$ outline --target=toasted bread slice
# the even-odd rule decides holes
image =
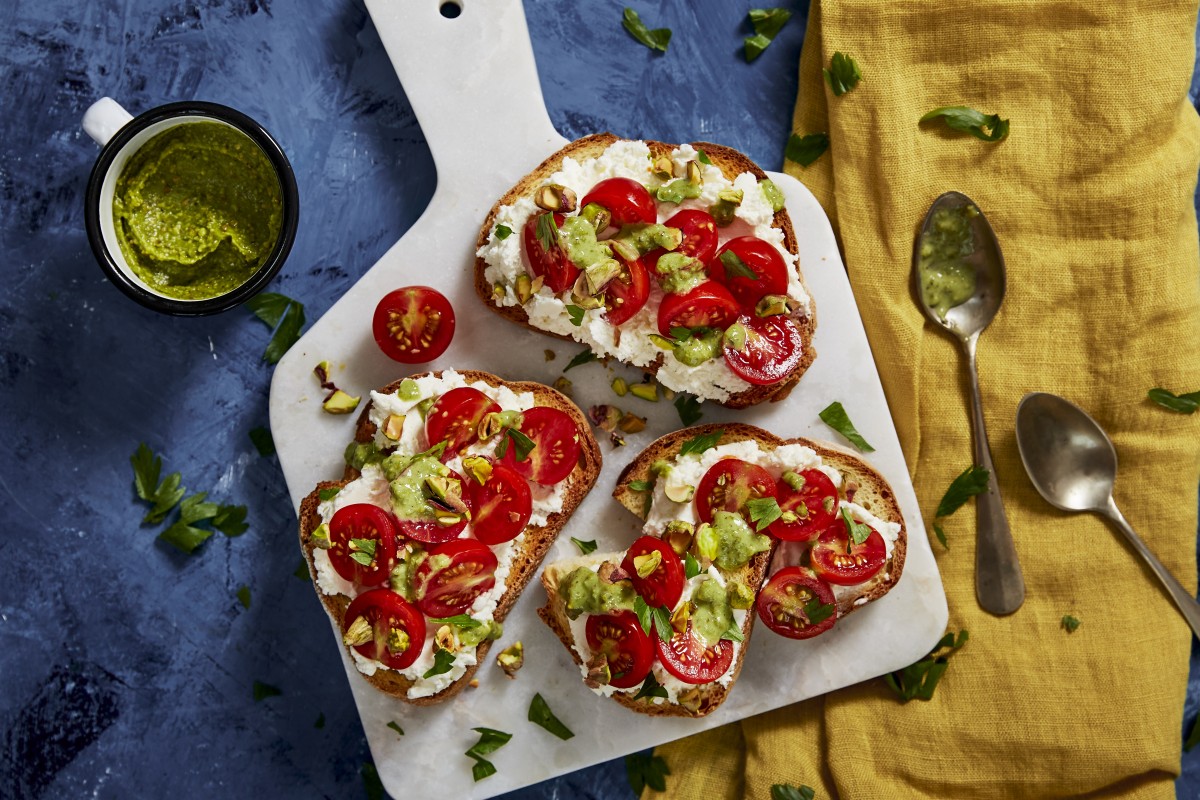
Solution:
[[[580,431],[581,454],[578,464],[566,479],[562,509],[549,515],[545,525],[526,527],[519,551],[513,560],[504,593],[499,599],[493,615],[497,622],[503,621],[573,512],[595,484],[602,467],[601,453],[583,413],[563,394],[546,386],[530,382],[509,382],[487,372],[464,370],[458,372],[468,384],[481,381],[494,387],[505,386],[517,393],[527,392],[534,395],[536,405],[556,408],[570,415]],[[363,675],[364,679],[381,691],[415,705],[429,705],[443,701],[462,691],[484,660],[492,642],[485,640],[476,647],[476,664],[468,667],[460,678],[436,694],[419,698],[408,698],[408,691],[414,683],[398,672],[380,668],[372,675]],[[301,547],[312,576],[317,574],[310,534],[322,523],[318,508],[321,489],[342,488],[360,476],[360,471],[348,465],[341,481],[323,481],[302,501],[299,514],[299,534]],[[325,595],[316,585],[314,577],[314,590],[340,631],[345,629],[344,614],[352,599],[344,594]],[[355,442],[366,443],[375,440],[376,426],[370,419],[369,402],[358,419],[355,434]],[[399,389],[402,378],[380,389],[381,393],[390,394]],[[441,372],[417,374],[410,377],[441,376]]]
[[[501,208],[515,204],[519,199],[530,196],[536,187],[544,183],[561,168],[564,159],[569,157],[581,162],[586,159],[599,157],[612,144],[621,140],[611,133],[601,133],[575,140],[545,160],[522,179],[492,207],[481,228],[476,245],[477,253],[486,245],[496,224],[496,217]],[[731,408],[745,408],[777,397],[781,399],[792,388],[816,357],[813,341],[816,325],[816,310],[802,272],[797,264],[800,282],[809,298],[808,309],[791,314],[791,320],[799,332],[803,343],[800,363],[787,379],[771,386],[753,386],[731,395],[719,403]],[[535,331],[572,342],[571,336],[544,330],[531,324],[524,305],[498,305],[493,298],[493,286],[484,275],[488,265],[483,257],[477,256],[475,264],[475,289],[481,301],[492,311],[513,322]],[[761,180],[767,178],[766,173],[745,155],[726,146],[696,141],[692,146],[700,151],[731,180],[741,173],[749,173]],[[772,226],[782,231],[784,248],[793,255],[797,254],[796,236],[786,209],[782,209],[774,214]],[[647,141],[652,157],[668,156],[676,146],[656,141]],[[657,375],[664,362],[664,355],[660,354],[652,363],[638,368]],[[514,231],[512,235],[520,237],[521,231]]]

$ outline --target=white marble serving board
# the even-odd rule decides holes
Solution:
[[[784,193],[800,246],[800,262],[818,309],[815,363],[785,401],[735,413],[706,403],[702,423],[738,419],[781,435],[840,440],[817,416],[818,410],[839,399],[875,451],[867,457],[893,484],[910,534],[903,578],[892,592],[812,641],[794,643],[759,626],[750,643],[740,678],[726,703],[703,720],[639,716],[586,690],[566,650],[533,613],[545,597],[535,579],[510,614],[496,652],[519,638],[525,645],[526,663],[516,680],[509,681],[490,660],[478,671],[480,685],[439,706],[415,707],[379,693],[361,679],[334,631],[329,644],[340,652],[378,771],[391,795],[407,798],[484,798],[836,689],[909,665],[927,652],[946,628],[948,606],[867,340],[828,220],[813,196],[792,177],[773,173],[771,177]],[[411,372],[453,367],[487,370],[509,379],[552,383],[580,346],[531,333],[483,309],[472,289],[474,237],[490,206],[522,176],[564,144],[545,111],[520,1],[498,0],[452,20],[439,16],[437,0],[367,0],[367,6],[424,131],[437,165],[439,183],[426,213],[290,350],[275,370],[270,399],[271,429],[295,507],[318,481],[341,477],[343,447],[352,438],[353,418],[321,413],[323,394],[311,370],[322,359],[334,363],[333,380],[342,388],[361,395]],[[444,356],[426,367],[407,369],[381,355],[370,333],[370,317],[378,300],[391,289],[414,284],[431,284],[451,299],[459,319],[455,339]],[[626,397],[619,404],[650,419],[648,428],[617,451],[603,442],[604,468],[597,484],[566,527],[547,561],[576,554],[569,537],[598,541],[601,550],[621,550],[635,537],[639,522],[609,496],[619,472],[647,443],[680,426],[674,407]],[[637,370],[592,363],[569,372],[580,405],[617,401],[608,385],[615,374],[640,381]],[[466,751],[479,737],[471,728],[485,726],[511,732],[512,741],[492,756],[498,774],[474,784]],[[527,720],[528,704],[537,691],[576,736],[563,742]],[[394,720],[406,731],[402,738],[386,726]],[[546,363],[546,348],[558,356]]]

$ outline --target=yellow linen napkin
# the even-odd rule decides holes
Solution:
[[[1088,410],[1113,437],[1121,464],[1115,495],[1127,518],[1180,581],[1194,590],[1200,443],[1200,415],[1175,415],[1145,399],[1152,386],[1183,393],[1200,389],[1200,276],[1193,196],[1200,153],[1200,125],[1186,94],[1193,64],[1196,5],[1176,0],[1141,4],[1001,0],[965,5],[923,0],[813,0],[801,62],[796,133],[829,132],[831,150],[809,168],[787,167],[815,193],[833,221],[927,523],[952,478],[972,463],[962,359],[954,342],[925,323],[909,293],[910,261],[917,225],[935,196],[959,189],[980,204],[998,234],[1008,267],[1008,294],[999,316],[982,338],[979,356],[983,401],[996,467],[1027,585],[1027,601],[1015,615],[1001,619],[982,612],[974,597],[974,511],[970,504],[945,521],[949,551],[931,538],[950,605],[950,629],[971,631],[930,702],[901,703],[879,679],[660,748],[672,771],[665,796],[684,798],[768,798],[772,783],[806,784],[825,798],[1172,797],[1180,760],[1180,734],[1191,634],[1171,602],[1134,555],[1098,517],[1057,513],[1034,492],[1020,464],[1013,433],[1015,408],[1023,394],[1040,389],[1062,395]],[[1010,137],[996,145],[916,121],[929,109],[963,104],[1011,119]],[[827,91],[820,74],[836,50],[856,57],[865,75],[856,90],[837,98]],[[1073,635],[1059,625],[1066,613],[1082,621]]]

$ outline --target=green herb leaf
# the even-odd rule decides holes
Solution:
[[[665,605],[651,609],[654,628],[658,636],[662,641],[667,642],[673,637],[673,629],[671,623],[671,612]]]
[[[483,757],[477,757],[472,768],[473,781],[477,782],[496,773],[497,771],[493,763]]]
[[[1200,716],[1199,714],[1184,744],[1184,750],[1189,752],[1198,744],[1200,744]]]
[[[495,237],[499,240],[504,240],[514,232],[508,227],[502,224],[496,226],[495,231]]]
[[[747,278],[751,280],[758,280],[759,276],[731,249],[721,253],[719,258],[723,265],[727,280],[736,277],[740,277]]]
[[[942,518],[950,515],[963,505],[967,500],[987,490],[990,474],[987,469],[977,465],[970,467],[954,479],[938,505],[935,517]]]
[[[736,642],[744,642],[744,635],[740,627],[739,628],[735,622],[720,638],[724,640],[730,640]]]
[[[836,605],[822,603],[818,597],[813,597],[804,605],[804,613],[811,625],[817,624],[825,620],[834,614],[836,610]]]
[[[685,393],[680,393],[675,399],[674,404],[682,424],[686,427],[689,427],[697,422],[703,415],[700,409],[701,403],[695,396]]]
[[[581,326],[585,312],[583,308],[576,305],[569,304],[565,307],[569,315],[571,323],[577,327]]]
[[[699,574],[703,571],[699,562],[690,552],[685,555],[685,578],[689,580]]]
[[[479,741],[464,754],[473,759],[475,763],[472,769],[473,777],[476,782],[496,773],[496,768],[485,756],[493,752],[508,743],[512,735],[503,731],[482,727],[472,729],[481,734]]]
[[[558,245],[560,233],[552,213],[547,212],[538,216],[535,228],[535,237],[543,249],[548,252],[557,247]]]
[[[258,452],[260,456],[267,457],[275,454],[276,450],[271,432],[267,427],[257,427],[249,430],[249,437]]]
[[[195,527],[191,523],[210,520],[217,515],[219,507],[216,503],[205,502],[208,493],[197,493],[183,500],[180,504],[180,517],[168,528],[157,537],[190,555],[214,533],[211,529]]]
[[[701,164],[710,165],[712,164],[712,162],[703,149],[697,149],[697,159]]]
[[[282,695],[282,691],[278,688],[272,685],[255,680],[253,684],[253,699],[256,702],[275,696]]]
[[[245,521],[247,514],[247,508],[243,505],[220,505],[212,520],[212,526],[228,537],[235,537],[243,534],[250,528]]]
[[[596,540],[584,541],[571,536],[571,541],[577,546],[584,556],[593,552],[597,549],[597,544]]]
[[[682,456],[693,454],[698,455],[717,445],[717,444],[724,432],[723,429],[718,429],[706,434],[699,435],[685,442],[681,447],[679,455]]]
[[[1082,622],[1077,618],[1071,615],[1063,615],[1061,622],[1061,626],[1069,633],[1073,633],[1078,629]]]
[[[625,756],[625,765],[627,778],[635,796],[640,796],[646,786],[657,791],[666,791],[665,776],[671,774],[667,764],[662,757],[648,753],[635,753]]]
[[[134,471],[134,481],[136,494],[141,499],[152,503],[152,507],[143,518],[142,524],[156,524],[164,520],[169,513],[186,493],[187,489],[181,486],[181,476],[179,472],[171,473],[160,482],[162,459],[154,454],[144,443],[140,443],[134,454],[129,458]]]
[[[1148,396],[1150,400],[1163,407],[1178,413],[1193,414],[1200,406],[1200,391],[1177,395],[1161,388],[1155,388],[1148,391]]]
[[[263,355],[263,359],[271,364],[277,363],[291,346],[297,341],[305,321],[304,307],[301,303],[276,293],[261,293],[246,301],[245,305],[274,332]]]
[[[647,635],[651,635],[653,629],[652,612],[651,608],[640,595],[636,595],[634,601],[634,612],[638,619],[639,623],[643,630]]]
[[[872,529],[868,525],[855,521],[850,514],[848,507],[841,507],[840,512],[843,519],[847,527],[848,536],[855,545],[862,544],[870,535]]]
[[[294,577],[311,582],[312,577],[309,568],[308,564],[306,559],[302,558],[293,573]]]
[[[384,800],[385,796],[385,791],[383,785],[376,768],[373,763],[368,762],[363,764],[359,771],[362,778],[365,792],[368,800]]]
[[[669,330],[671,337],[680,342],[686,341],[692,338],[693,330],[690,328],[678,326],[676,327],[671,327]]]
[[[982,141],[996,142],[1005,138],[1009,132],[1009,120],[1002,120],[998,114],[987,115],[972,108],[963,106],[951,106],[934,109],[922,116],[918,122],[926,122],[941,118],[950,129],[969,133]]]
[[[319,729],[323,729],[325,726],[325,715],[320,711],[319,715],[314,724],[314,728]]]
[[[361,565],[369,567],[374,559],[378,540],[366,538],[351,538],[349,544],[349,554],[352,559]]]
[[[591,349],[585,349],[574,357],[563,369],[564,373],[575,367],[597,360],[598,356]]]
[[[251,591],[249,587],[244,584],[237,589],[236,595],[243,608],[248,610],[250,608],[251,600]]]
[[[756,522],[756,531],[760,532],[782,516],[782,511],[775,497],[763,497],[749,500],[746,504],[752,522]]]
[[[900,698],[903,703],[913,699],[930,700],[935,689],[947,669],[949,657],[966,643],[969,633],[964,629],[955,637],[954,633],[948,632],[934,647],[927,656],[909,666],[885,676],[886,683]]]
[[[635,480],[628,483],[627,485],[630,490],[637,492],[648,492],[652,490],[654,485],[653,482],[644,480]]]
[[[553,713],[540,693],[535,693],[528,712],[528,720],[542,727],[562,740],[573,738],[574,733],[561,722]]]
[[[935,536],[945,549],[949,549],[945,532],[943,528],[939,523],[936,522],[932,525]]]
[[[802,785],[798,787],[788,784],[774,784],[771,788],[771,800],[814,800],[815,796],[815,790],[807,785]]]
[[[644,680],[639,690],[634,696],[634,700],[659,697],[664,699],[669,698],[668,690],[659,683],[651,671]]]
[[[755,9],[749,11],[749,19],[755,32],[755,36],[747,37],[744,41],[744,54],[748,63],[756,59],[770,44],[786,22],[791,18],[790,10],[779,8],[771,9]]]
[[[446,650],[436,648],[434,655],[434,665],[423,674],[422,678],[427,679],[450,671],[454,662],[454,654]]]
[[[319,500],[323,502],[331,500],[341,491],[341,487],[331,487],[319,489],[318,494]]]
[[[395,731],[398,735],[402,736],[406,734],[401,727],[396,721],[391,721],[385,726]]]
[[[829,69],[823,69],[823,75],[834,96],[840,96],[854,89],[863,76],[860,67],[852,57],[840,52],[835,52],[831,59],[831,65]]]
[[[528,436],[513,427],[506,430],[506,436],[511,442],[514,449],[515,458],[517,462],[522,462],[526,461],[530,453],[535,449],[536,445]]]
[[[631,8],[625,7],[623,17],[623,27],[639,42],[651,49],[666,53],[673,32],[668,28],[650,29],[642,22],[637,12]]]
[[[278,326],[283,317],[286,313],[292,300],[284,295],[276,293],[260,293],[245,301],[244,305],[259,319],[272,329]]]
[[[787,159],[806,167],[812,164],[828,149],[830,141],[827,133],[821,132],[802,136],[795,134],[790,135],[784,154]]]
[[[835,401],[818,413],[821,420],[843,436],[862,452],[873,452],[874,448],[859,434],[842,405],[839,401]]]
[[[430,618],[428,621],[431,626],[452,625],[465,630],[474,629],[482,626],[483,623],[465,613],[448,617],[436,618]]]

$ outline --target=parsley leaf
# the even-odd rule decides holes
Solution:
[[[1009,132],[1009,120],[1002,120],[998,114],[987,115],[972,108],[963,106],[951,106],[934,109],[922,116],[919,121],[923,123],[941,118],[948,127],[954,130],[966,132],[983,141],[996,142],[1006,138]]]
[[[950,515],[963,505],[969,498],[987,491],[990,474],[987,469],[977,465],[970,467],[954,479],[938,505],[935,516],[939,518],[943,518]]]
[[[403,736],[405,733],[398,723],[394,721],[391,721],[385,726],[393,730],[399,735]]]
[[[260,293],[246,301],[245,305],[274,332],[263,355],[263,360],[275,365],[296,341],[305,322],[304,305],[281,294],[273,293]]]
[[[536,447],[536,443],[526,435],[515,428],[510,428],[505,431],[506,441],[511,441],[514,451],[515,458],[517,462],[523,462],[527,460],[530,454]],[[504,454],[499,452],[500,448],[498,446],[497,451],[502,458]],[[505,453],[507,450],[507,446],[505,446]]]
[[[820,419],[843,436],[862,452],[873,452],[874,448],[859,434],[842,405],[839,401],[835,401],[818,413]]]
[[[647,635],[652,635],[656,632],[662,641],[669,641],[673,635],[670,611],[665,606],[653,607],[649,606],[639,594],[634,601],[634,611],[642,628]]]
[[[538,216],[535,228],[535,238],[545,251],[550,251],[558,246],[559,238],[559,230],[555,221],[553,213],[547,212]]]
[[[582,554],[586,555],[594,552],[597,548],[597,542],[594,540],[584,541],[574,537],[571,537],[571,541],[578,547]]]
[[[267,427],[257,427],[249,431],[249,437],[260,456],[267,457],[275,454],[276,450],[271,432]]]
[[[251,600],[251,591],[248,586],[242,585],[237,590],[236,595],[243,608],[248,610],[250,608]]]
[[[638,692],[634,695],[633,699],[636,700],[646,698],[669,698],[668,690],[659,683],[651,671],[644,680]]]
[[[296,569],[294,570],[293,575],[299,579],[309,581],[311,582],[312,577],[309,568],[308,564],[306,559],[302,557]]]
[[[479,741],[464,753],[476,762],[472,769],[473,777],[476,782],[496,773],[496,768],[485,756],[490,754],[507,744],[512,737],[509,733],[485,727],[472,728],[481,735]]]
[[[502,224],[498,224],[495,229],[495,238],[502,241],[512,234],[512,229]]]
[[[785,158],[806,167],[812,164],[828,149],[830,142],[828,135],[823,132],[802,136],[793,133],[789,138],[785,150]]]
[[[935,536],[945,549],[949,549],[945,532],[943,528],[939,523],[936,522],[932,525]]]
[[[668,28],[650,29],[642,22],[637,12],[631,8],[625,7],[623,15],[623,27],[639,42],[651,49],[666,53],[673,32]]]
[[[630,490],[637,492],[648,492],[652,490],[654,485],[653,482],[644,480],[636,480],[630,482],[627,485]]]
[[[165,479],[159,482],[162,466],[162,458],[154,455],[145,443],[140,443],[137,449],[130,459],[134,472],[135,490],[139,498],[152,503],[152,507],[143,518],[142,524],[155,524],[161,522],[187,492],[186,488],[180,486],[181,476],[179,472],[170,473]]]
[[[1071,615],[1063,615],[1061,622],[1061,627],[1069,633],[1073,633],[1078,629],[1082,622],[1077,618]]]
[[[886,683],[905,703],[915,698],[927,701],[931,699],[933,692],[947,669],[949,657],[966,643],[969,633],[964,629],[957,636],[952,632],[948,632],[934,647],[927,656],[909,666],[885,676]]]
[[[474,629],[482,626],[483,623],[464,613],[448,617],[434,618],[429,618],[428,623],[433,626],[452,625],[464,629]]]
[[[1161,388],[1154,388],[1148,391],[1148,398],[1160,406],[1179,413],[1188,414],[1194,413],[1200,406],[1200,391],[1178,395]]]
[[[851,516],[847,507],[842,507],[840,511],[842,517],[847,527],[848,536],[855,545],[862,544],[870,535],[872,529],[868,525],[855,521]]]
[[[744,41],[744,54],[748,63],[756,59],[769,45],[784,25],[791,18],[791,12],[783,8],[774,8],[770,9],[753,9],[749,11],[749,19],[755,32],[755,36],[747,37]]]
[[[802,785],[798,787],[788,784],[774,784],[771,788],[771,800],[814,800],[815,796],[815,790],[807,785]]]
[[[434,665],[421,676],[425,679],[450,671],[454,662],[454,654],[446,650],[435,648],[434,659]]]
[[[247,508],[243,505],[220,505],[212,520],[212,526],[228,537],[234,537],[242,535],[248,530],[249,526],[245,521],[247,514]]]
[[[368,538],[351,538],[349,542],[350,558],[362,565],[369,567],[374,559],[377,545],[377,540]]]
[[[763,497],[749,500],[746,504],[752,522],[756,522],[756,531],[760,532],[782,516],[782,511],[775,497]]]
[[[751,280],[759,280],[759,275],[752,270],[736,253],[731,250],[726,250],[720,254],[719,259],[724,266],[725,275],[727,280],[736,277],[740,277],[747,278]]]
[[[255,680],[253,684],[253,700],[257,702],[274,696],[278,696],[282,695],[282,690],[272,685]]]
[[[713,164],[703,149],[697,149],[697,160],[702,164],[709,165]]]
[[[575,367],[597,360],[598,356],[591,349],[585,349],[574,357],[563,369],[564,373]]]
[[[701,566],[698,560],[689,552],[685,556],[685,578],[689,580],[699,574],[702,570]]]
[[[195,527],[191,523],[210,520],[218,513],[219,506],[215,503],[205,502],[207,494],[202,492],[189,496],[180,503],[180,516],[173,524],[160,534],[158,538],[174,546],[187,554],[191,554],[215,532],[210,529]]]
[[[718,429],[706,434],[699,435],[687,441],[681,446],[679,456],[694,454],[698,455],[717,445],[717,444],[724,432],[723,429]]]
[[[684,342],[692,338],[692,334],[693,332],[691,328],[680,326],[670,327],[669,332],[671,337],[680,342]]]
[[[722,634],[720,638],[724,640],[728,640],[736,642],[743,642],[745,637],[742,631],[735,622],[726,632]]]
[[[625,757],[625,764],[627,779],[636,797],[640,796],[643,790],[647,786],[657,791],[666,791],[665,776],[671,774],[665,760],[661,757],[648,752],[630,754]]]
[[[384,800],[385,796],[385,791],[381,780],[374,764],[370,762],[365,762],[360,769],[360,774],[363,780],[364,790],[368,800]]]
[[[335,487],[321,488],[318,492],[319,501],[325,502],[331,500],[341,491],[341,487]]]
[[[272,329],[278,326],[292,301],[284,295],[276,293],[260,293],[244,302],[246,307],[252,311],[254,315]]]
[[[674,404],[682,424],[686,427],[689,427],[697,422],[703,415],[700,409],[701,403],[695,396],[685,393],[680,393],[675,399]]]
[[[840,96],[854,89],[863,76],[860,67],[852,57],[840,52],[836,52],[832,55],[830,68],[822,70],[826,82],[835,96]]]
[[[815,625],[825,620],[834,614],[836,610],[836,605],[822,603],[819,597],[814,597],[808,601],[804,607],[804,613],[810,625]]]
[[[569,304],[565,307],[569,315],[571,323],[577,327],[581,326],[585,312],[583,308],[576,305]]]
[[[553,713],[540,693],[535,693],[528,712],[528,720],[542,727],[562,740],[573,738],[574,733],[561,722]]]

